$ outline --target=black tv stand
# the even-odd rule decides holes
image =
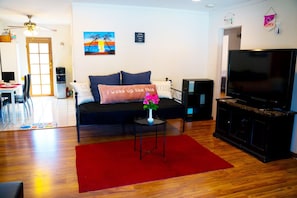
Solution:
[[[236,103],[244,105],[247,105],[247,102],[243,100],[237,99],[236,98]]]
[[[263,162],[267,162],[280,159],[287,158],[291,156],[290,148],[293,125],[294,117],[294,113],[286,111],[275,111],[271,109],[262,109],[247,105],[238,103],[236,99],[217,99],[217,107],[216,128],[213,135],[253,155]]]

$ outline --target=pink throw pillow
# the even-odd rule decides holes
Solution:
[[[156,87],[154,84],[148,84],[128,85],[105,85],[99,84],[98,87],[100,95],[100,104],[120,103],[127,102],[143,101],[145,96],[146,92],[148,92],[152,94],[157,94]]]

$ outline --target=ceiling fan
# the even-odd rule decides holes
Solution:
[[[27,16],[29,20],[28,22],[25,22],[23,26],[8,26],[9,29],[14,29],[23,28],[27,29],[25,31],[25,35],[27,31],[27,33],[32,35],[36,35],[37,31],[36,28],[37,30],[37,28],[55,32],[56,30],[57,29],[53,29],[45,27],[40,26],[35,23],[31,21],[32,15],[27,15]]]

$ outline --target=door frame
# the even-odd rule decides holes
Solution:
[[[234,26],[236,27],[227,28],[223,28],[219,30],[220,36],[221,45],[220,47],[218,59],[219,60],[218,71],[217,69],[218,73],[219,79],[217,79],[219,92],[221,96],[221,87],[223,71],[222,70],[224,65],[228,64],[229,63],[225,63],[222,61],[228,61],[228,53],[226,54],[225,50],[235,49],[238,48],[238,50],[241,49],[241,38],[242,26]],[[238,32],[239,28],[240,30],[240,37],[239,42],[239,46],[237,46],[238,44],[238,40],[235,40],[234,37],[230,36],[230,32],[233,33]],[[229,37],[226,39],[225,35]],[[232,43],[231,48],[230,47],[230,43]],[[226,74],[226,80],[227,78],[227,72]],[[227,69],[228,69],[228,65],[227,65]]]
[[[27,56],[28,68],[28,72],[31,73],[30,61],[29,48],[29,43],[47,43],[49,47],[49,61],[50,79],[50,94],[33,95],[32,92],[32,87],[31,85],[30,94],[33,96],[53,96],[54,94],[54,86],[53,69],[53,61],[52,44],[52,38],[48,37],[26,37],[26,46]]]

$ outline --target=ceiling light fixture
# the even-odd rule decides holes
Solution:
[[[27,15],[29,19],[29,22],[25,22],[24,25],[24,26],[26,29],[24,32],[25,35],[28,36],[34,36],[38,34],[37,30],[36,29],[36,23],[32,22],[31,21],[32,15]]]
[[[39,32],[35,29],[26,29],[24,32],[25,35],[28,36],[36,36],[38,33]]]
[[[191,0],[194,2],[198,2],[202,0],[200,0]]]

